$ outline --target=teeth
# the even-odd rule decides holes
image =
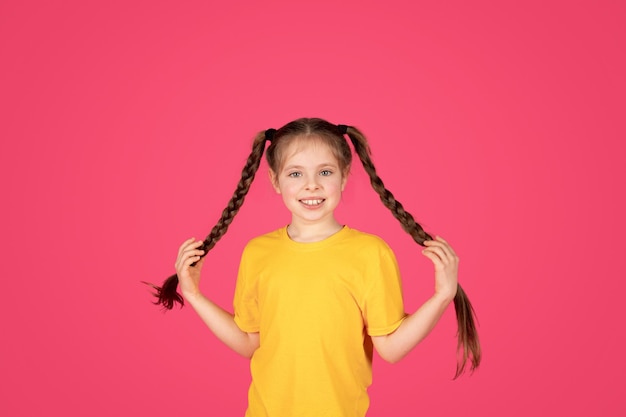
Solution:
[[[301,200],[301,202],[307,205],[317,205],[322,203],[324,201],[321,199],[317,199],[313,200]]]

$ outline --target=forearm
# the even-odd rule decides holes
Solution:
[[[250,358],[254,352],[258,347],[258,333],[253,334],[242,331],[237,325],[234,320],[234,316],[201,294],[199,293],[192,296],[186,296],[186,300],[194,309],[203,321],[215,335],[215,336],[230,348],[244,357]]]
[[[452,300],[452,298],[435,293],[432,297],[425,302],[417,311],[406,317],[398,328],[391,334],[385,336],[373,337],[374,343],[378,352],[383,359],[389,362],[394,363],[400,360],[405,356],[431,332],[441,317]]]

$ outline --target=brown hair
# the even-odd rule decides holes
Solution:
[[[230,224],[242,205],[260,164],[266,141],[270,140],[271,144],[267,150],[266,157],[269,167],[275,172],[279,172],[281,163],[284,159],[284,152],[291,139],[307,136],[313,137],[330,147],[345,175],[349,172],[352,160],[352,152],[343,134],[347,134],[370,179],[371,184],[383,203],[400,223],[405,231],[420,245],[432,238],[403,206],[384,185],[377,173],[370,156],[370,148],[364,135],[355,126],[335,125],[318,118],[303,118],[291,122],[277,130],[271,129],[260,133],[255,137],[251,153],[242,171],[241,178],[233,195],[218,222],[205,239],[202,249],[207,253],[226,232]],[[458,285],[454,302],[458,327],[458,342],[457,349],[459,353],[455,378],[461,375],[465,370],[468,360],[472,362],[469,370],[474,371],[479,365],[481,360],[481,350],[474,320],[475,312],[464,290]],[[183,298],[176,290],[178,283],[178,275],[171,275],[160,287],[150,284],[156,291],[156,304],[161,305],[166,309],[171,309],[176,302],[184,304]]]
[[[403,206],[384,185],[377,173],[370,156],[370,150],[365,136],[356,128],[348,126],[347,133],[362,164],[370,179],[371,184],[383,203],[400,223],[405,231],[419,244],[423,246],[425,240],[432,240],[431,236],[425,232],[421,225],[417,223],[412,215],[405,210]],[[473,371],[479,366],[481,359],[481,350],[474,319],[475,313],[469,299],[460,285],[457,285],[457,291],[454,300],[458,329],[457,334],[458,338],[457,349],[460,355],[456,368],[455,379],[463,373],[466,367],[468,359],[472,362],[469,370]]]
[[[291,122],[276,131],[273,136],[271,143],[266,152],[266,159],[270,168],[276,173],[280,172],[281,165],[285,159],[284,153],[288,146],[293,141],[291,140],[305,137],[316,140],[328,146],[331,151],[337,160],[340,168],[344,174],[347,174],[350,168],[352,160],[352,152],[347,142],[337,126],[330,123],[322,119],[314,118],[303,118]]]

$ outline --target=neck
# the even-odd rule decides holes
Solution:
[[[305,243],[315,242],[323,240],[333,235],[341,230],[344,227],[333,218],[332,219],[323,223],[316,223],[308,224],[301,222],[297,222],[292,219],[291,223],[287,228],[287,232],[289,236],[293,241]]]

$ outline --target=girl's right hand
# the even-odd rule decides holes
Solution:
[[[204,242],[201,240],[196,241],[195,238],[190,238],[181,245],[178,252],[178,256],[175,265],[181,291],[184,297],[187,298],[198,295],[200,292],[199,288],[200,274],[202,267],[205,258],[201,258],[205,251],[198,249]],[[190,266],[195,262],[197,262],[194,266]]]

